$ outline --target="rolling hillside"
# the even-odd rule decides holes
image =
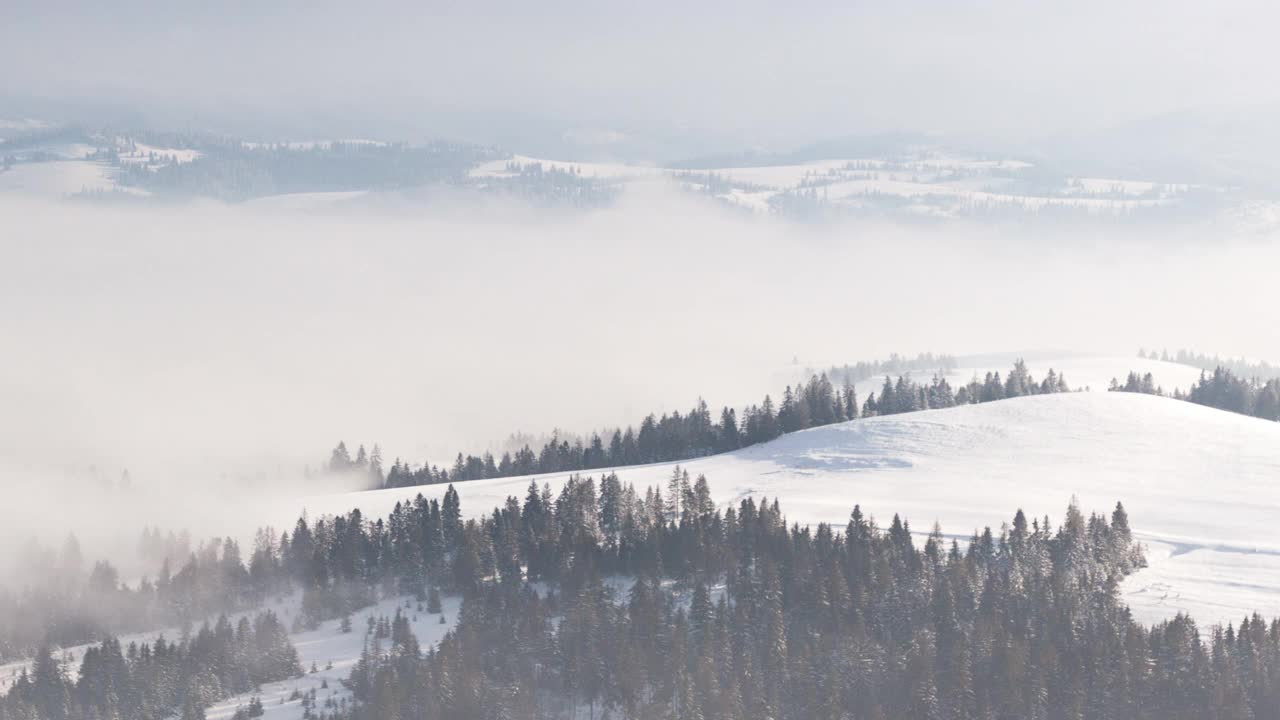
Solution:
[[[1160,397],[1098,392],[1027,397],[986,404],[867,419],[794,433],[765,444],[681,464],[694,475],[706,474],[716,502],[724,507],[748,496],[779,498],[791,522],[844,524],[855,503],[886,524],[895,512],[904,514],[917,533],[927,533],[937,520],[947,535],[966,537],[982,525],[997,527],[1021,507],[1031,516],[1058,518],[1074,495],[1085,511],[1109,512],[1117,500],[1126,504],[1136,534],[1148,545],[1151,567],[1130,578],[1121,590],[1140,619],[1154,621],[1186,610],[1204,625],[1237,620],[1251,611],[1280,616],[1280,537],[1273,528],[1280,510],[1280,425]],[[313,497],[307,501],[308,513],[334,513],[359,507],[369,516],[385,515],[397,502],[418,494],[442,496],[445,486],[426,486]],[[510,495],[524,496],[529,477],[458,483],[464,513],[486,513]],[[675,463],[620,469],[621,480],[641,486],[666,482]],[[567,474],[537,476],[556,488]]]
[[[1280,425],[1161,397],[1099,391],[1111,377],[1129,368],[1154,374],[1167,387],[1188,385],[1200,372],[1194,368],[1149,360],[1047,354],[1027,357],[1032,374],[1041,378],[1050,366],[1065,371],[1072,385],[1095,391],[1023,397],[984,404],[865,419],[801,431],[731,453],[678,463],[693,475],[706,474],[716,503],[724,509],[747,497],[778,499],[791,522],[844,524],[854,503],[886,526],[894,513],[902,513],[921,540],[937,521],[945,534],[963,541],[981,526],[999,527],[1017,509],[1056,522],[1074,497],[1085,512],[1109,512],[1118,499],[1126,505],[1136,535],[1147,545],[1150,566],[1127,579],[1119,591],[1140,621],[1153,622],[1187,611],[1206,629],[1217,623],[1237,622],[1248,613],[1280,616],[1280,536],[1271,528],[1280,511]],[[352,616],[357,633],[342,633],[336,620],[291,636],[305,668],[317,670],[218,702],[208,710],[208,718],[229,718],[255,696],[263,700],[266,717],[291,720],[304,716],[296,692],[317,691],[318,701],[341,702],[351,694],[341,685],[361,653],[365,620],[404,608],[421,643],[435,645],[456,621],[461,599],[445,597],[445,622],[419,612],[408,597],[392,596]],[[358,507],[371,519],[386,515],[397,503],[419,494],[440,498],[447,486],[432,486],[311,496],[304,501],[308,515],[343,513]],[[511,495],[524,496],[530,477],[458,482],[464,515],[486,514]],[[1006,372],[1012,355],[960,357],[948,378],[959,383],[989,370]],[[622,480],[641,486],[666,483],[677,462],[617,469]],[[294,522],[300,503],[261,503],[244,515],[285,528]],[[11,684],[30,663],[19,660],[0,667],[0,691]],[[286,623],[298,612],[299,596],[271,601]],[[568,478],[567,472],[534,477],[556,488]],[[63,649],[63,656],[77,663],[88,646]],[[859,383],[859,395],[878,389],[879,379]],[[149,641],[158,632],[126,637]]]

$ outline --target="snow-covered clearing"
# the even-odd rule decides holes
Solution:
[[[202,153],[198,150],[155,146],[133,141],[130,147],[118,149],[118,156],[121,164],[177,163],[189,163],[201,157]]]
[[[423,648],[437,644],[455,624],[462,600],[456,596],[442,596],[442,614],[434,615],[417,610],[419,603],[410,596],[395,596],[351,614],[351,632],[342,633],[340,620],[327,621],[315,630],[291,634],[290,639],[296,648],[303,671],[303,676],[261,686],[260,690],[229,698],[211,706],[206,713],[208,720],[230,718],[240,706],[247,706],[252,697],[258,697],[263,705],[266,717],[275,720],[295,720],[303,716],[300,699],[290,699],[296,690],[301,696],[315,689],[319,704],[332,697],[336,701],[351,694],[343,686],[365,645],[367,625],[370,618],[393,617],[398,607],[409,619],[411,627]],[[287,627],[300,610],[300,593],[274,601],[261,608],[230,616],[233,626],[242,615],[252,617],[263,609],[273,609]],[[0,694],[5,693],[25,668],[30,671],[31,661],[19,661],[0,665]],[[169,641],[181,637],[180,628],[169,628],[162,631],[139,633],[120,637],[121,644],[126,647],[131,643],[153,643],[162,633]],[[74,678],[85,651],[94,644],[65,648],[56,655],[64,661],[64,669]],[[381,645],[386,648],[389,642],[384,640]]]
[[[393,617],[398,607],[409,618],[411,627],[423,649],[439,642],[455,623],[462,600],[457,597],[447,596],[442,598],[442,615],[433,615],[416,610],[419,604],[410,597],[399,597],[386,600],[351,615],[352,631],[346,634],[340,631],[341,620],[326,621],[317,630],[291,635],[290,639],[297,649],[304,672],[302,677],[264,685],[259,691],[230,698],[212,706],[206,712],[207,720],[219,720],[232,717],[238,707],[247,706],[254,695],[262,701],[265,717],[274,720],[295,720],[304,716],[300,699],[290,699],[296,691],[301,695],[315,689],[320,704],[331,698],[336,702],[350,695],[341,682],[348,678],[364,647],[368,619],[382,616]],[[390,641],[382,640],[385,649]]]

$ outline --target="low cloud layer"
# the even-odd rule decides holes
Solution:
[[[381,444],[386,457],[447,462],[452,453],[496,446],[512,431],[583,430],[637,421],[648,411],[687,408],[700,394],[714,406],[754,402],[791,361],[837,363],[926,350],[960,353],[1046,348],[1133,353],[1139,345],[1166,344],[1280,359],[1280,341],[1266,329],[1279,294],[1270,276],[1280,253],[1270,239],[1083,233],[963,225],[798,224],[743,215],[654,184],[635,188],[611,209],[573,214],[494,208],[483,211],[350,206],[307,212],[209,204],[123,207],[0,199],[0,215],[11,220],[0,243],[0,337],[0,462],[6,506],[31,509],[5,528],[9,534],[104,530],[132,538],[145,522],[222,534],[263,515],[245,510],[246,503],[293,502],[304,465],[318,466],[335,442]],[[132,476],[132,494],[84,489],[116,483],[126,467]]]

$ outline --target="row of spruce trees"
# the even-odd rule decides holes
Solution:
[[[58,559],[41,568],[32,567],[22,587],[0,589],[0,661],[29,657],[43,644],[65,647],[87,643],[108,635],[123,634],[184,625],[221,614],[247,610],[261,605],[272,591],[287,591],[290,585],[282,580],[278,567],[277,536],[263,530],[246,559],[237,540],[228,538],[206,542],[182,555],[164,555],[157,573],[130,584],[122,581],[118,570],[109,561],[97,561],[86,572],[76,540],[70,537]],[[171,549],[187,547],[186,542],[173,542]],[[45,557],[37,552],[32,560]],[[142,537],[153,537],[148,529]]]
[[[1242,378],[1229,369],[1220,367],[1210,373],[1202,372],[1197,382],[1187,391],[1176,388],[1170,394],[1156,384],[1151,373],[1130,372],[1123,383],[1113,378],[1109,390],[1114,391],[1159,395],[1273,421],[1280,421],[1280,379]]]
[[[1225,357],[1181,349],[1171,354],[1167,349],[1161,351],[1140,349],[1137,354],[1139,358],[1158,360],[1192,366],[1211,372],[1219,368],[1229,370],[1238,376],[1263,379],[1280,378],[1280,366],[1274,365],[1266,361],[1254,361],[1243,357],[1235,358]]]
[[[1033,394],[1069,391],[1065,378],[1051,369],[1043,380],[1035,380],[1020,359],[1004,379],[995,371],[955,388],[939,373],[928,382],[916,382],[908,372],[893,379],[887,375],[878,395],[873,391],[860,403],[853,382],[861,366],[832,369],[846,378],[843,387],[835,387],[826,373],[813,375],[807,382],[784,390],[779,404],[768,394],[761,402],[740,411],[724,406],[716,417],[702,399],[686,413],[648,414],[637,427],[630,426],[571,440],[556,433],[537,451],[527,445],[514,452],[458,455],[450,469],[424,463],[416,467],[397,458],[383,476],[381,452],[376,446],[371,456],[361,447],[353,461],[345,443],[338,443],[326,466],[333,472],[366,474],[371,487],[401,487],[554,472],[574,472],[651,463],[683,461],[769,441],[785,433],[861,418],[980,403]]]
[[[161,636],[151,643],[129,643],[125,648],[113,637],[86,651],[74,681],[47,646],[39,651],[29,674],[25,669],[6,694],[0,696],[0,720],[158,720],[176,716],[184,720],[201,720],[208,705],[227,696],[251,691],[259,685],[301,675],[302,669],[285,629],[273,612],[263,611],[251,619],[243,616],[234,626],[225,615],[212,625],[206,623],[195,633],[172,642]]]
[[[464,596],[458,624],[438,647],[422,648],[407,632],[373,633],[348,682],[355,703],[306,707],[308,717],[395,720],[402,718],[899,718],[1280,718],[1280,623],[1255,617],[1205,635],[1185,616],[1148,628],[1135,622],[1117,598],[1117,582],[1144,563],[1122,505],[1109,516],[1084,516],[1073,503],[1059,526],[1018,513],[1006,527],[972,533],[963,543],[935,528],[922,540],[896,515],[885,529],[855,507],[845,527],[789,525],[778,503],[747,500],[722,511],[713,503],[707,480],[677,469],[665,487],[636,488],[613,475],[570,478],[558,492],[532,482],[523,500],[512,497],[488,514],[465,520],[454,487],[440,501],[419,496],[397,505],[386,518],[367,520],[357,509],[340,517],[300,518],[290,533],[260,533],[265,592],[302,587],[304,612],[313,622],[344,615],[385,593],[413,593],[431,603],[443,591]],[[33,687],[57,686],[38,670],[5,700],[6,717],[110,717],[78,710],[102,701],[93,682],[59,715],[31,711]],[[244,664],[227,662],[210,670],[224,693],[244,686],[218,673]],[[164,694],[171,709],[195,694]],[[123,653],[130,668],[144,651]],[[139,673],[138,693],[153,692]]]
[[[348,719],[443,718],[645,718],[837,720],[846,718],[1257,719],[1280,717],[1280,623],[1255,616],[1205,635],[1184,615],[1149,628],[1136,623],[1117,596],[1117,582],[1144,563],[1122,505],[1109,516],[1084,516],[1073,503],[1058,528],[1019,513],[1002,529],[977,531],[962,544],[935,529],[921,542],[898,516],[884,530],[855,507],[845,528],[789,525],[777,502],[744,501],[722,512],[710,502],[706,481],[677,471],[666,489],[637,490],[614,477],[570,479],[557,495],[532,484],[523,503],[513,498],[487,516],[455,524],[422,498],[398,507],[386,524],[385,550],[401,571],[465,595],[457,626],[438,647],[424,650],[406,636],[370,642],[348,681],[356,703],[311,716]]]

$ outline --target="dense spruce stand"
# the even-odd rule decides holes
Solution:
[[[326,467],[371,487],[393,487],[560,471],[577,471],[698,457],[770,440],[786,432],[858,418],[1068,390],[1065,378],[1051,370],[1043,380],[1035,381],[1020,360],[1004,380],[995,372],[955,389],[940,375],[920,384],[907,373],[893,380],[886,376],[881,389],[860,401],[851,383],[882,371],[954,365],[948,356],[923,356],[832,368],[831,374],[847,382],[839,391],[821,374],[797,389],[787,388],[778,407],[770,397],[740,413],[725,407],[716,423],[703,402],[690,412],[647,416],[639,428],[613,432],[607,444],[596,434],[588,442],[553,439],[535,453],[527,447],[496,462],[491,454],[461,457],[447,470],[425,465],[414,468],[397,460],[385,474],[380,448],[358,449],[354,458],[342,442],[332,452]],[[250,551],[229,537],[196,545],[188,535],[148,528],[139,541],[139,556],[151,577],[130,586],[121,582],[119,570],[108,562],[98,561],[86,573],[83,553],[73,536],[58,553],[33,545],[23,551],[18,575],[32,580],[22,588],[0,587],[0,660],[31,656],[43,643],[64,647],[88,643],[105,636],[167,627],[252,608],[281,587],[273,569],[273,552],[280,554],[290,545],[273,532],[259,531]]]
[[[1137,624],[1117,598],[1117,582],[1144,563],[1122,505],[1108,516],[1084,516],[1073,503],[1059,526],[1018,513],[1006,527],[975,532],[962,543],[935,528],[922,540],[896,515],[884,530],[855,506],[845,527],[788,525],[779,503],[746,499],[722,511],[711,502],[708,483],[677,468],[665,488],[637,489],[612,475],[570,478],[557,494],[532,482],[523,501],[514,497],[481,518],[463,520],[458,492],[451,486],[441,501],[416,496],[374,522],[355,510],[344,516],[299,520],[289,535],[260,534],[256,574],[242,565],[227,593],[244,598],[302,588],[303,626],[343,617],[382,594],[412,593],[427,601],[441,591],[464,596],[456,626],[437,647],[421,648],[402,615],[377,622],[347,683],[353,702],[321,704],[311,695],[301,698],[305,717],[334,719],[463,718],[1036,718],[1074,720],[1093,718],[1280,718],[1280,623],[1255,616],[1205,635],[1184,615],[1149,628]],[[199,717],[209,701],[300,670],[278,620],[267,613],[234,629],[224,620],[181,642],[122,649],[110,638],[86,656],[74,680],[46,648],[34,667],[0,702],[0,718]]]
[[[1186,393],[1176,388],[1171,394],[1155,384],[1152,373],[1130,372],[1122,384],[1117,378],[1112,380],[1109,390],[1113,392],[1125,392],[1158,395],[1272,421],[1280,421],[1280,379],[1274,378],[1264,380],[1256,376],[1246,380],[1227,368],[1219,367],[1210,373],[1202,372],[1197,382]]]
[[[0,718],[54,720],[79,719],[105,720],[116,719],[158,720],[176,715],[183,720],[204,718],[203,707],[228,695],[247,692],[264,683],[290,678],[302,673],[297,654],[277,616],[267,610],[250,619],[244,616],[234,626],[224,615],[213,625],[205,624],[192,636],[170,642],[162,635],[152,643],[131,643],[125,648],[113,637],[86,651],[75,680],[70,680],[47,646],[40,649],[30,673],[24,671],[0,704]]]

